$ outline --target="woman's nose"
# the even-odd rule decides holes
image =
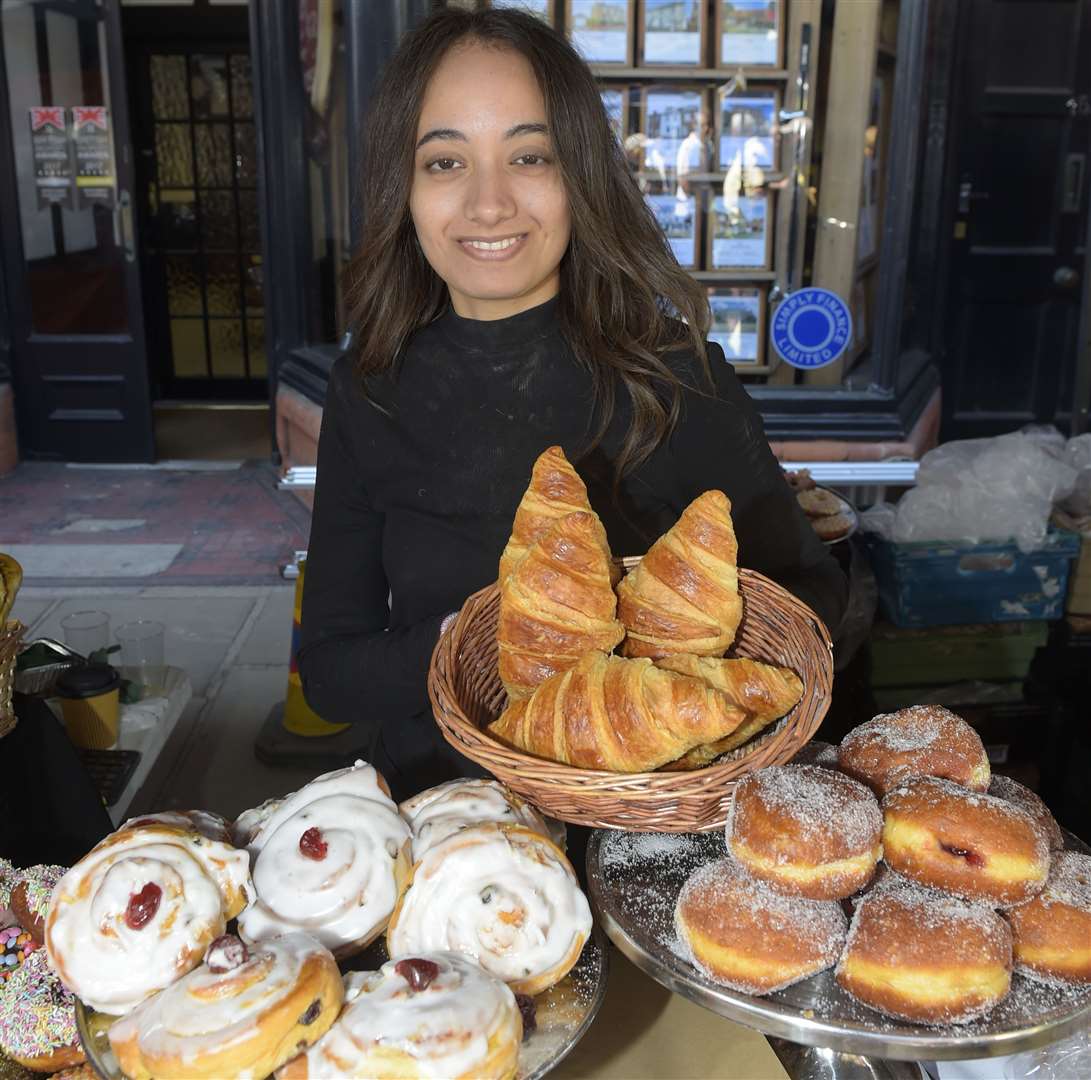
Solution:
[[[467,218],[485,225],[492,225],[514,216],[516,209],[516,203],[507,178],[502,170],[489,168],[477,168],[467,189],[467,203],[465,210]]]

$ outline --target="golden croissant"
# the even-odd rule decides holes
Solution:
[[[647,659],[627,659],[592,650],[583,656],[574,667],[543,682],[528,700],[513,701],[488,732],[503,743],[542,757],[580,767],[626,773],[651,771],[696,747],[725,737],[742,723],[746,713],[706,682],[660,668]]]
[[[593,514],[584,483],[568,461],[561,446],[553,446],[544,451],[535,461],[530,483],[519,504],[514,518],[511,536],[501,556],[498,576],[501,584],[534,543],[562,518],[570,513],[581,512]],[[606,545],[605,532],[599,522],[598,528],[602,531],[602,543]]]
[[[675,525],[654,543],[640,563],[620,582],[618,616],[627,631],[621,652],[627,657],[644,656],[656,658],[674,654],[722,656],[733,641],[742,616],[742,600],[738,592],[737,545],[730,515],[731,503],[721,491],[705,491],[687,507]]]
[[[792,670],[744,658],[728,659],[679,655],[656,660],[656,666],[685,675],[702,679],[725,696],[743,712],[743,720],[733,732],[721,739],[696,747],[663,768],[667,770],[689,770],[703,767],[720,755],[741,745],[775,720],[787,714],[801,699],[804,685]]]
[[[610,580],[611,562],[601,525],[592,513],[573,513],[557,521],[526,553],[500,585],[500,607],[497,630],[498,668],[501,681],[512,700],[527,697],[547,678],[574,665],[581,655],[592,649],[611,651],[624,637],[624,629],[616,619],[616,600]]]

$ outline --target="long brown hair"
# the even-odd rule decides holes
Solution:
[[[631,399],[632,421],[614,464],[616,481],[645,460],[670,434],[680,413],[682,383],[665,359],[666,353],[689,346],[697,355],[704,380],[711,384],[704,342],[710,311],[702,287],[680,267],[631,175],[623,151],[611,130],[593,73],[564,38],[533,16],[516,10],[461,11],[450,9],[437,12],[405,37],[387,67],[373,99],[365,137],[362,194],[363,234],[346,283],[350,320],[357,339],[359,372],[364,377],[390,371],[412,333],[437,318],[448,305],[447,288],[423,255],[408,208],[421,103],[433,73],[451,47],[467,40],[516,51],[529,61],[544,97],[550,134],[566,190],[572,225],[569,247],[562,260],[558,312],[561,329],[577,357],[592,373],[598,444],[613,418],[619,381]]]

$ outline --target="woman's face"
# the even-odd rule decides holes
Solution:
[[[545,103],[530,64],[515,51],[468,44],[454,47],[441,62],[427,88],[421,110],[409,207],[420,244],[431,266],[448,287],[455,312],[463,317],[490,320],[513,315],[551,299],[559,289],[559,265],[569,242],[570,219],[567,199],[547,127]]]

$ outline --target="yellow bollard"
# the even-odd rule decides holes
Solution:
[[[289,677],[283,716],[283,727],[293,734],[301,736],[325,736],[338,734],[352,725],[346,724],[333,724],[322,719],[307,703],[303,694],[297,659],[301,628],[301,613],[305,568],[305,559],[298,563],[299,574],[295,591]]]

